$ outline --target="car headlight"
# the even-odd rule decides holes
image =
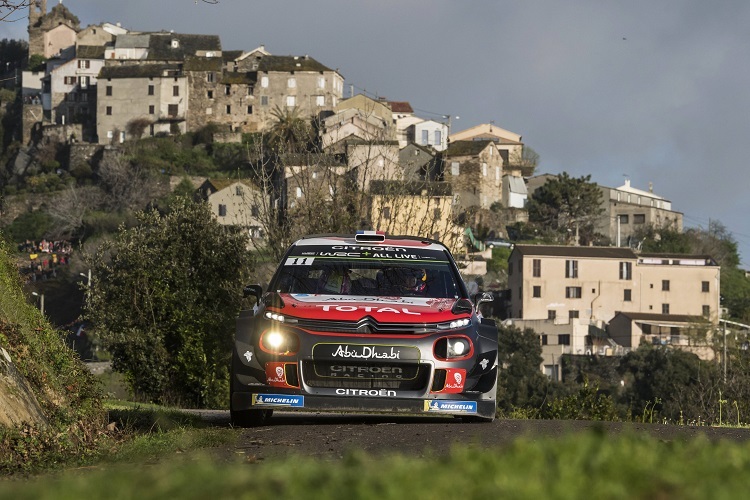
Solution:
[[[458,319],[448,322],[440,323],[436,326],[440,330],[449,330],[466,327],[471,323],[471,318],[461,318],[463,319]]]
[[[285,319],[284,315],[277,313],[269,311],[265,311],[265,318],[271,320],[272,320],[284,323]]]
[[[272,329],[262,333],[260,340],[260,348],[265,352],[273,354],[286,355],[291,355],[296,353],[299,349],[299,340],[296,334],[288,331]]]
[[[434,345],[434,354],[437,359],[442,360],[451,361],[468,358],[473,355],[473,345],[470,339],[465,336],[452,336],[450,337],[445,337],[437,340]]]

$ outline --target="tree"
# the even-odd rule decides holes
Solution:
[[[500,326],[499,331],[498,358],[499,373],[497,399],[498,405],[502,410],[509,411],[515,408],[537,409],[542,407],[549,384],[549,380],[541,373],[540,368],[543,359],[541,355],[542,351],[538,333],[529,328],[522,330],[516,327],[508,327]]]
[[[532,177],[539,163],[540,158],[538,153],[529,146],[525,146],[521,149],[516,149],[510,156],[508,160],[510,170],[518,167],[521,171],[523,177]]]
[[[248,240],[244,233],[221,225],[215,221],[208,206],[183,200],[174,204],[171,212],[163,215],[154,210],[137,213],[138,224],[130,229],[121,228],[113,240],[104,243],[90,259],[93,285],[86,307],[87,315],[113,355],[113,368],[123,373],[134,391],[156,402],[176,403],[196,407],[221,407],[227,404],[228,373],[235,318],[240,309],[243,289],[252,267],[252,259],[247,250]]]
[[[594,240],[594,221],[605,211],[601,206],[601,199],[602,195],[597,184],[590,181],[591,175],[573,178],[564,172],[556,178],[551,179],[539,188],[533,195],[528,207],[529,220],[543,228],[548,228],[555,232],[564,240],[573,239],[576,244],[586,245]]]

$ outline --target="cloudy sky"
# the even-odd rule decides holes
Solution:
[[[128,29],[221,35],[223,49],[252,49],[262,44],[275,55],[309,55],[340,72],[356,91],[408,102],[427,119],[451,114],[453,132],[488,121],[522,135],[525,143],[535,149],[542,159],[538,173],[591,174],[593,182],[617,188],[630,178],[633,187],[646,190],[651,182],[655,193],[672,201],[673,209],[684,213],[685,226],[707,227],[710,220],[721,220],[739,243],[744,267],[750,268],[750,184],[745,166],[750,156],[750,1],[731,0],[715,3],[702,0],[586,0],[573,2],[481,0],[220,0],[216,6],[190,0],[64,0],[65,4],[83,23],[119,22]],[[1,26],[0,37],[26,37],[25,21]]]

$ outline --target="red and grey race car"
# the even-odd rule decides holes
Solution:
[[[243,426],[263,424],[274,410],[385,412],[455,415],[467,420],[492,421],[496,413],[498,331],[494,322],[478,314],[478,304],[493,297],[488,294],[470,298],[449,250],[436,240],[405,236],[387,236],[378,232],[364,231],[354,235],[320,235],[303,238],[289,247],[265,294],[259,285],[248,286],[246,292],[257,297],[257,307],[242,312],[237,321],[231,375],[231,417],[233,424]]]

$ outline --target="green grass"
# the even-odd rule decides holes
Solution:
[[[743,497],[750,485],[750,445],[726,442],[712,443],[703,437],[688,441],[664,442],[645,435],[625,435],[611,436],[595,431],[555,438],[519,439],[504,449],[484,450],[468,447],[455,448],[449,455],[412,458],[397,455],[375,458],[360,454],[352,454],[339,461],[320,461],[299,457],[261,463],[235,462],[227,464],[184,454],[175,459],[152,465],[114,465],[93,469],[67,471],[64,475],[0,483],[0,497],[20,499],[139,498],[234,498],[275,499],[284,498],[374,499],[405,498],[415,499],[530,498],[574,499],[581,498],[668,498],[690,499]]]

